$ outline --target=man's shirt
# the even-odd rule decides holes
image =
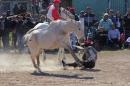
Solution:
[[[117,39],[120,40],[120,33],[118,29],[113,29],[109,30],[108,34],[108,38],[109,40],[113,39]]]
[[[106,19],[108,20],[101,19],[99,23],[99,28],[102,27],[103,27],[105,31],[109,31],[112,27],[113,23],[111,20],[112,19]]]

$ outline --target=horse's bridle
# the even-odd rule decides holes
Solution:
[[[62,11],[68,16],[69,16],[70,19],[74,19],[71,17],[74,16],[74,15],[64,8],[62,8]],[[71,13],[72,16],[70,16]]]

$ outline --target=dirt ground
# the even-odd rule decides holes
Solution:
[[[4,54],[6,53],[0,53],[0,86],[130,86],[130,50],[120,50],[118,51],[102,51],[98,53],[98,59],[95,68],[90,70],[82,70],[70,68],[67,69],[69,70],[63,70],[62,67],[58,61],[56,57],[58,56],[56,55],[50,54],[46,55],[48,56],[46,61],[43,63],[42,56],[41,59],[41,63],[42,71],[45,72],[40,74],[38,73],[33,73],[34,69],[31,62],[29,55],[25,54],[21,55],[12,53]],[[71,62],[72,60],[73,59],[69,60],[68,58],[72,58],[71,57],[68,53],[67,55],[67,60]]]

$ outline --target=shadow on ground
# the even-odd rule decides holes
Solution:
[[[80,77],[80,75],[78,74],[70,74],[72,75],[66,74],[56,74],[52,73],[54,74],[50,73],[40,72],[41,73],[37,72],[34,72],[30,74],[36,76],[41,76],[54,77],[64,78],[71,79],[95,79],[92,77]]]
[[[80,69],[82,70],[90,72],[100,72],[102,70],[98,69]]]

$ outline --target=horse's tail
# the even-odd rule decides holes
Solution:
[[[38,28],[33,28],[28,31],[26,33],[23,38],[24,42],[24,45],[27,46],[27,42],[29,38],[30,33],[37,29]]]
[[[24,46],[27,46],[27,42],[29,38],[29,34],[26,33],[23,37]]]
[[[33,28],[29,30],[29,32],[28,30],[26,34],[29,34],[33,31],[37,29],[38,28]]]

